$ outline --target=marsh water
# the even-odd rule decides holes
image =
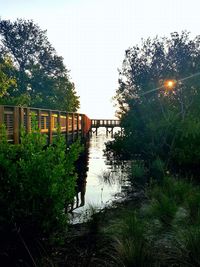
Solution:
[[[90,217],[90,213],[93,208],[97,210],[104,208],[106,206],[112,205],[114,201],[118,200],[119,201],[124,197],[127,187],[129,187],[129,183],[127,174],[126,167],[122,162],[119,164],[111,160],[107,160],[104,155],[105,143],[111,140],[111,136],[106,136],[106,132],[104,128],[100,128],[97,137],[94,133],[89,140],[86,150],[84,154],[80,159],[78,165],[78,169],[79,175],[77,183],[77,190],[75,198],[73,203],[71,203],[71,223],[77,223],[86,220]]]

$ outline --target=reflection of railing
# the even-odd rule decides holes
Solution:
[[[91,126],[91,120],[84,114],[66,112],[55,110],[40,109],[36,108],[24,107],[8,106],[4,106],[0,105],[0,125],[4,124],[6,127],[8,140],[16,144],[20,143],[20,131],[21,127],[25,128],[27,132],[31,132],[32,122],[34,116],[41,133],[47,134],[48,136],[49,143],[51,143],[54,135],[56,135],[59,127],[61,132],[61,133],[66,135],[66,139],[69,141],[73,141],[77,136],[84,137],[90,132]]]

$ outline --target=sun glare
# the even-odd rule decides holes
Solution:
[[[173,90],[175,86],[176,82],[173,80],[166,80],[164,83],[164,88],[168,90]]]

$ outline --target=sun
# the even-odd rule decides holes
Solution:
[[[174,80],[166,80],[164,83],[164,88],[167,90],[173,90],[176,84],[176,81]]]

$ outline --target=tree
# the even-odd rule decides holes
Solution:
[[[6,60],[0,59],[0,98],[4,96],[5,95],[7,91],[11,86],[14,87],[16,86],[16,81],[12,75],[11,73],[13,69],[12,63],[10,59],[8,58],[4,59]]]
[[[20,104],[23,98],[25,100],[25,104],[40,107],[59,109],[61,105],[63,110],[74,111],[79,107],[79,100],[69,76],[69,72],[66,68],[63,62],[63,58],[57,55],[55,50],[50,43],[46,35],[46,31],[41,30],[38,25],[34,24],[33,21],[19,19],[14,22],[7,20],[0,20],[0,34],[1,38],[0,43],[0,51],[3,56],[7,55],[11,58],[16,69],[15,74],[17,82],[17,88],[10,88],[7,92],[5,100]],[[76,105],[72,107],[71,102]]]
[[[118,114],[121,118],[124,129],[124,135],[122,138],[118,137],[118,147],[123,147],[124,152],[132,157],[139,156],[143,159],[149,159],[153,160],[159,157],[168,162],[175,162],[179,164],[199,164],[200,160],[199,150],[200,128],[200,121],[199,117],[200,107],[200,40],[199,36],[195,37],[194,40],[190,40],[188,32],[182,32],[180,35],[176,32],[171,34],[171,38],[159,38],[143,40],[141,47],[135,46],[126,51],[123,63],[122,68],[119,72],[119,86],[115,97],[119,107]],[[164,86],[166,80],[173,79],[176,84],[172,91]]]

